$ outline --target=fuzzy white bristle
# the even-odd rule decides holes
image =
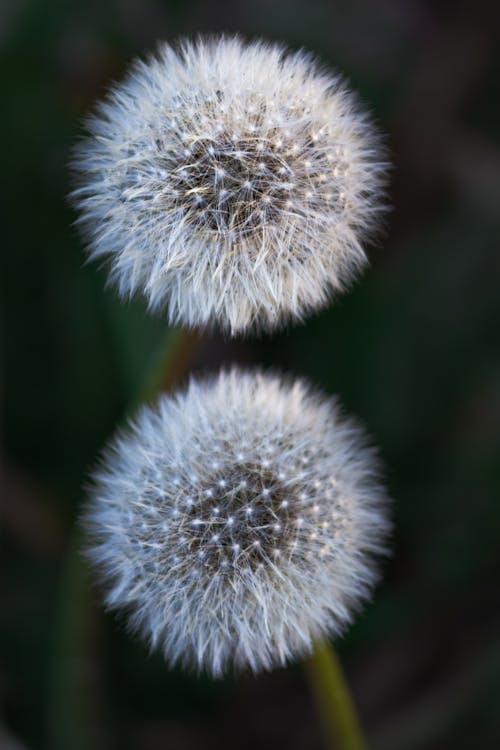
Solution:
[[[90,537],[88,555],[105,586],[108,606],[127,611],[131,628],[141,633],[153,648],[161,648],[169,664],[180,663],[220,675],[231,666],[269,669],[310,651],[313,638],[339,634],[370,593],[378,577],[377,557],[384,553],[389,527],[386,495],[378,480],[373,451],[367,447],[362,429],[340,415],[335,401],[318,396],[302,381],[287,382],[276,376],[234,370],[209,380],[191,381],[187,389],[173,397],[161,396],[154,408],[144,407],[130,430],[119,435],[109,446],[101,469],[95,476],[93,495],[84,515]]]
[[[170,322],[196,326],[216,323],[233,334],[253,329],[270,329],[326,304],[331,294],[345,288],[367,261],[362,245],[378,227],[386,207],[384,189],[387,164],[371,122],[336,74],[322,70],[311,56],[302,52],[290,53],[280,44],[246,43],[234,36],[182,43],[178,51],[163,43],[156,56],[136,63],[124,81],[116,86],[88,123],[90,135],[79,146],[74,164],[81,185],[71,193],[89,235],[89,257],[108,259],[110,276],[124,298],[142,292],[151,310],[166,310]]]

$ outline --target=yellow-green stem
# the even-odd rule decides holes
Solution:
[[[325,642],[316,642],[312,655],[305,661],[304,666],[310,687],[329,742],[328,747],[332,750],[366,750],[365,744],[351,696],[343,675],[342,669],[335,652],[331,645]]]
[[[182,379],[189,370],[194,355],[201,341],[198,331],[170,329],[165,340],[151,369],[146,375],[143,385],[138,396],[138,400],[132,404],[133,407],[156,396],[159,391],[168,391]]]

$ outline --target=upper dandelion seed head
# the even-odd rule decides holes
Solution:
[[[89,123],[90,135],[80,147],[74,163],[82,184],[72,194],[90,234],[90,256],[109,258],[111,277],[125,296],[142,291],[152,309],[166,308],[170,320],[191,325],[217,323],[234,333],[254,327],[272,328],[286,319],[324,305],[331,291],[342,289],[366,262],[362,244],[376,226],[384,209],[384,163],[377,138],[369,120],[336,76],[322,71],[306,53],[287,53],[281,45],[224,38],[183,43],[178,52],[163,44],[155,58],[136,63],[128,77],[117,85]]]
[[[94,498],[85,515],[92,539],[89,554],[107,586],[107,601],[111,606],[128,610],[132,627],[138,630],[173,663],[178,661],[219,674],[232,665],[268,669],[308,650],[314,637],[340,632],[371,589],[377,577],[376,555],[383,551],[388,526],[383,491],[373,476],[373,458],[359,429],[340,417],[335,403],[313,395],[301,381],[289,385],[276,377],[231,371],[212,381],[192,381],[187,391],[173,398],[162,397],[154,409],[144,408],[132,430],[115,440],[95,483]]]

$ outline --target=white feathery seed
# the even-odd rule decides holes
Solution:
[[[378,136],[369,118],[336,73],[323,69],[310,53],[289,51],[282,45],[224,37],[181,42],[177,51],[167,44],[160,45],[157,55],[136,63],[88,121],[89,134],[78,147],[73,165],[80,185],[71,193],[89,237],[89,257],[108,260],[110,278],[124,298],[142,292],[151,311],[166,310],[169,322],[192,326],[217,324],[234,335],[252,329],[271,329],[325,305],[332,293],[343,290],[367,262],[362,243],[372,238],[386,209],[384,188],[387,165]]]
[[[339,635],[369,595],[378,578],[377,557],[385,553],[389,526],[386,495],[378,479],[377,464],[361,429],[340,414],[335,400],[316,395],[303,381],[287,382],[276,376],[234,369],[207,380],[192,380],[186,390],[171,397],[161,396],[154,407],[144,407],[130,429],[119,434],[108,447],[83,519],[90,535],[88,555],[105,588],[107,606],[127,612],[129,625],[155,649],[159,647],[170,664],[180,663],[218,676],[231,668],[269,669],[310,652],[314,638]]]

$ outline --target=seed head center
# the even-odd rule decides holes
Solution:
[[[182,161],[173,173],[179,206],[183,206],[188,222],[219,233],[234,232],[245,234],[276,218],[278,213],[286,208],[293,186],[291,178],[293,171],[281,149],[266,138],[244,137],[232,138],[221,134],[215,141],[211,139],[197,139],[184,151]]]
[[[270,471],[250,466],[245,466],[235,470],[232,466],[230,473],[223,471],[214,473],[211,483],[198,487],[198,500],[187,504],[183,524],[183,533],[187,550],[197,558],[198,562],[215,573],[221,573],[246,569],[254,570],[260,566],[271,564],[280,554],[291,554],[291,537],[294,532],[295,507],[293,489]]]

